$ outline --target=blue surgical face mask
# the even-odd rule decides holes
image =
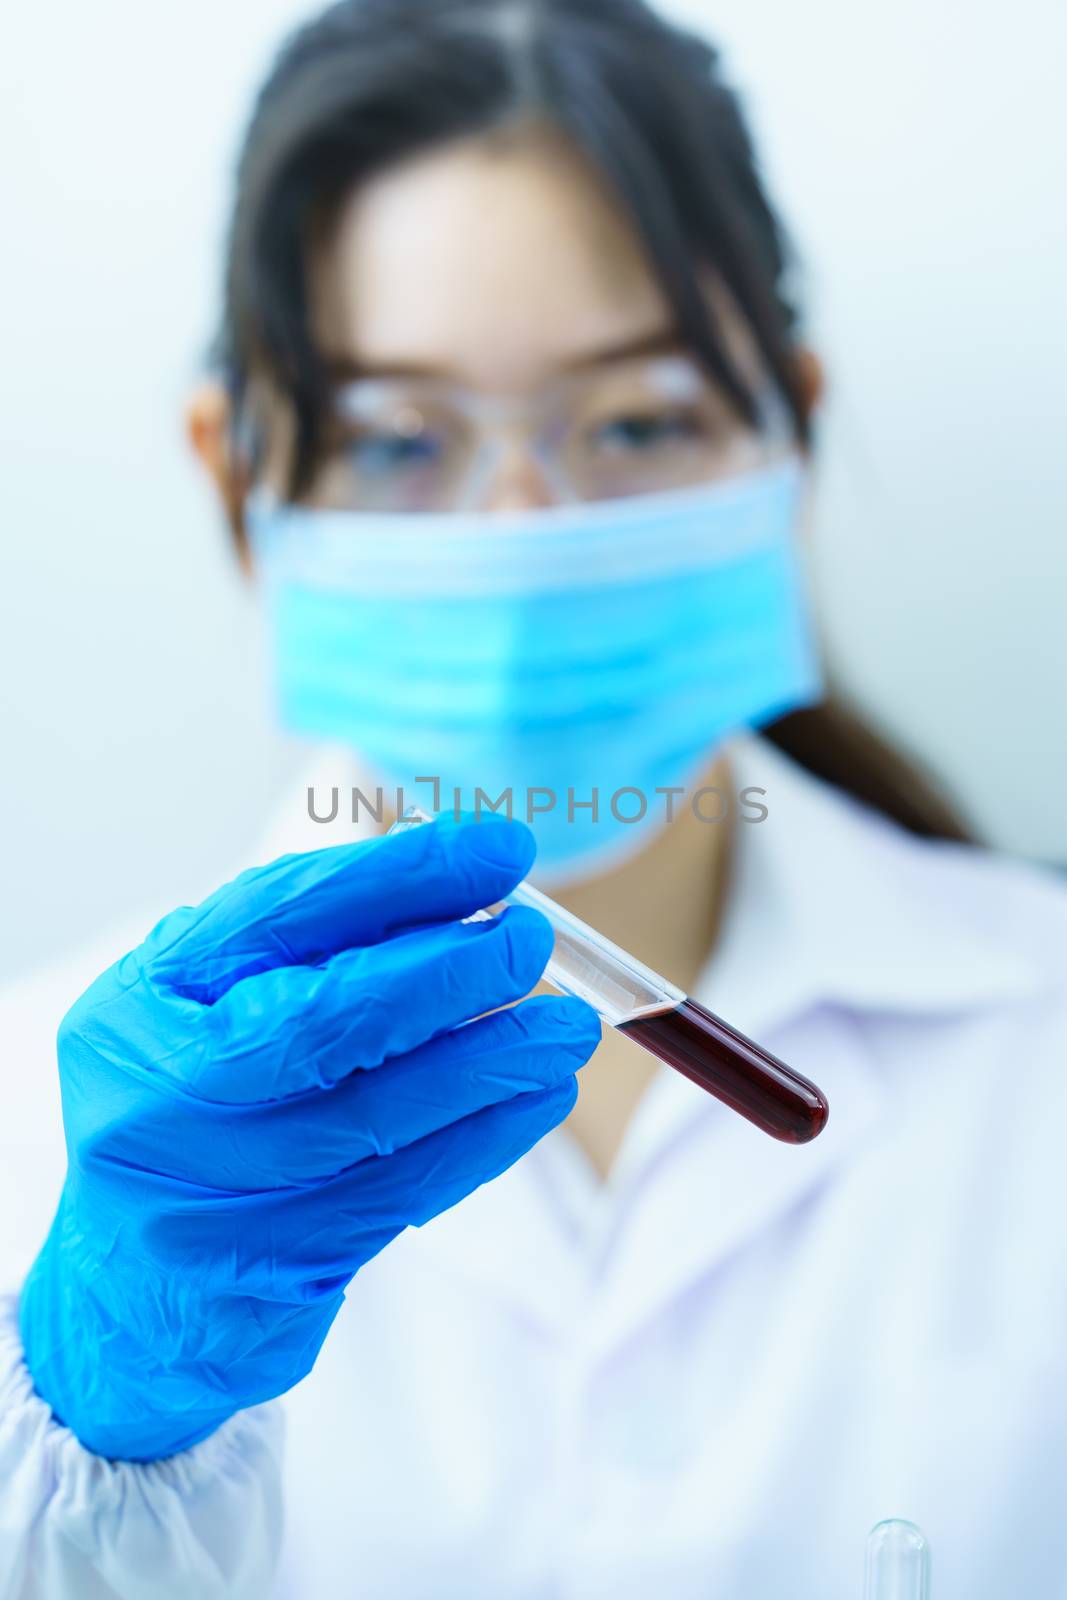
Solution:
[[[723,739],[818,698],[821,685],[796,543],[801,471],[795,458],[727,482],[630,499],[502,513],[381,514],[300,508],[253,499],[247,516],[251,543],[265,586],[275,650],[276,687],[282,722],[298,733],[344,739],[366,760],[377,779],[426,805],[432,794],[426,778],[440,779],[441,807],[471,810],[510,791],[515,816],[532,816],[541,880],[555,881],[603,871],[643,845],[668,817],[667,789],[690,789]]]

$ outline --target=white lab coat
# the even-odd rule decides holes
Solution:
[[[811,779],[757,739],[734,748],[738,782],[767,788],[768,820],[742,828],[722,941],[696,992],[826,1089],[832,1108],[827,1132],[803,1149],[779,1145],[664,1068],[638,1110],[609,1183],[599,1190],[570,1136],[558,1130],[509,1172],[421,1230],[410,1230],[358,1274],[313,1374],[283,1401],[239,1416],[194,1450],[155,1466],[106,1465],[87,1454],[31,1392],[9,1308],[0,1346],[0,1596],[7,1600],[401,1597],[405,1600],[858,1600],[865,1532],[884,1515],[914,1518],[933,1541],[936,1600],[1056,1600],[1067,1595],[1067,1160],[1067,890],[1051,876],[963,848],[918,843]],[[86,971],[19,984],[3,1001],[3,1267],[13,1292],[43,1236],[63,1173],[52,1043],[59,1015],[105,957],[98,951]],[[302,787],[266,852],[342,838],[306,821]]]

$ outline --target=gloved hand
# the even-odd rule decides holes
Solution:
[[[466,925],[456,920],[502,898],[526,875],[534,854],[533,836],[522,824],[488,817],[478,823],[445,821],[372,841],[289,857],[245,873],[195,908],[180,908],[94,983],[62,1021],[58,1045],[69,1167],[56,1218],[20,1297],[20,1321],[27,1362],[39,1393],[90,1450],[111,1458],[152,1459],[195,1444],[235,1411],[283,1393],[310,1370],[353,1274],[409,1224],[422,1224],[507,1168],[568,1113],[576,1096],[575,1072],[600,1041],[593,1009],[572,998],[534,997],[513,1008],[482,1015],[528,994],[549,960],[553,936],[545,918],[527,908],[509,908],[496,919]]]

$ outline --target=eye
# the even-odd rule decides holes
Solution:
[[[390,430],[362,433],[348,441],[347,452],[354,468],[364,477],[381,477],[420,469],[438,464],[444,452],[444,441],[437,435],[425,430],[409,435]]]
[[[644,453],[703,437],[705,431],[701,419],[690,410],[678,409],[667,412],[640,412],[622,413],[603,422],[591,430],[590,441],[593,448],[605,454]]]

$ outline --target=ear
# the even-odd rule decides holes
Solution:
[[[252,566],[244,525],[243,504],[249,485],[248,469],[244,462],[234,456],[230,435],[231,404],[225,387],[215,380],[205,379],[191,393],[185,407],[185,431],[188,442],[214,484],[227,522],[234,537],[239,561],[247,576],[251,574]]]
[[[821,360],[814,350],[806,346],[800,345],[794,351],[793,356],[800,394],[806,416],[811,419],[824,399],[826,384],[825,371]]]

